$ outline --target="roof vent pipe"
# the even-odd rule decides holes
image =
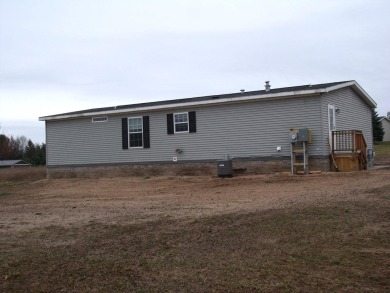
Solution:
[[[387,112],[387,118],[390,119],[390,112]]]
[[[270,91],[270,87],[271,87],[269,83],[269,81],[265,81],[265,90],[266,92]]]

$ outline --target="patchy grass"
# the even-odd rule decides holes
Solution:
[[[368,190],[371,200],[338,203],[334,206],[273,210],[253,213],[217,215],[186,222],[171,220],[166,220],[130,225],[109,225],[93,222],[85,226],[69,228],[53,226],[26,232],[2,234],[0,238],[0,292],[7,292],[307,292],[390,292],[390,207],[388,187]]]
[[[19,167],[15,168],[1,168],[0,171],[0,182],[17,181],[33,181],[40,180],[46,178],[46,168],[44,167]]]
[[[7,196],[12,194],[9,192],[0,192],[0,198],[4,196]]]
[[[378,142],[377,144],[376,142],[374,146],[375,150],[375,164],[378,165],[390,165],[390,142]]]
[[[375,148],[376,155],[389,155],[390,157],[390,142],[378,142],[374,144]]]

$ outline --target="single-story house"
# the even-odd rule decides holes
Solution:
[[[390,111],[387,116],[380,117],[380,120],[382,124],[384,130],[384,134],[383,141],[390,141]]]
[[[312,170],[328,171],[338,163],[334,155],[338,151],[335,137],[332,147],[332,134],[335,130],[358,131],[365,144],[364,155],[370,154],[373,148],[373,138],[371,116],[371,109],[376,107],[376,103],[356,81],[342,81],[322,84],[314,84],[272,89],[268,81],[263,90],[233,93],[126,105],[92,109],[41,117],[39,121],[45,121],[46,131],[47,161],[48,176],[66,172],[80,172],[93,170],[103,172],[114,169],[129,173],[147,169],[159,170],[166,173],[185,174],[201,170],[201,172],[215,172],[215,162],[227,156],[234,159],[234,165],[251,172],[290,171],[291,146],[289,138],[289,130],[306,128],[311,130],[311,142],[308,148],[308,153]],[[342,142],[342,137],[338,137],[337,142]],[[341,152],[347,149],[340,148]]]
[[[25,161],[21,160],[0,160],[0,168],[6,168],[23,167],[30,167],[31,165],[31,164]]]

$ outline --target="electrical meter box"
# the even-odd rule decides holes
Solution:
[[[298,140],[298,132],[290,132],[289,136],[290,140],[290,142],[297,142]]]
[[[289,138],[291,143],[300,142],[306,142],[311,143],[311,130],[307,129],[308,128],[305,128],[301,129],[290,129]]]

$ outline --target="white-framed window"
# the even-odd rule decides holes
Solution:
[[[128,122],[129,140],[129,147],[132,148],[138,148],[136,147],[142,148],[143,146],[143,118],[141,117],[130,117],[132,118],[128,118]]]
[[[177,133],[185,132],[189,132],[189,125],[188,112],[184,112],[186,113],[174,113],[174,132]]]
[[[97,123],[106,122],[108,121],[108,117],[107,116],[104,116],[100,117],[92,117],[92,123]]]
[[[194,111],[188,111],[190,112],[172,113],[167,113],[167,133],[168,135],[172,135],[178,133],[196,133],[196,112]]]

